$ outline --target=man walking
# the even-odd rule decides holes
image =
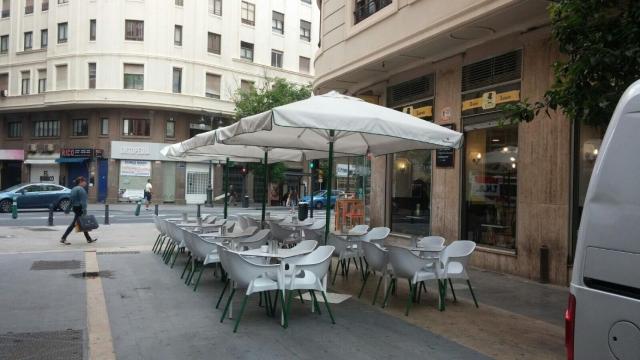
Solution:
[[[70,245],[70,243],[66,241],[66,239],[76,225],[80,226],[78,222],[80,216],[86,214],[87,206],[87,193],[85,189],[86,183],[86,179],[81,176],[75,179],[76,186],[71,190],[70,197],[70,205],[74,214],[73,220],[63,235],[60,241],[62,245]],[[92,239],[87,231],[83,231],[87,242],[90,243],[94,242],[98,239]]]
[[[152,198],[152,189],[153,187],[151,183],[151,179],[148,179],[148,181],[146,185],[145,186],[144,194],[145,202],[145,208],[146,210],[150,210],[149,208]]]

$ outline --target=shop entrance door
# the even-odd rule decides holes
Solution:
[[[67,187],[72,188],[75,186],[74,181],[77,177],[82,176],[86,179],[88,179],[88,170],[87,163],[83,161],[78,163],[68,163],[67,166],[68,172],[67,183]]]
[[[163,202],[175,202],[175,195],[176,173],[176,162],[163,162],[162,170],[163,172]]]
[[[98,178],[99,176],[98,185],[98,202],[103,202],[106,200],[108,192],[108,159],[98,159]]]
[[[209,180],[209,171],[208,164],[196,164],[188,163],[186,169],[186,183],[185,200],[187,204],[203,204],[206,200],[206,191]]]

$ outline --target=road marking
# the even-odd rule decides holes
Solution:
[[[116,359],[113,344],[110,325],[104,292],[102,285],[101,277],[86,277],[87,322],[89,343],[88,350],[90,360],[107,360]],[[85,271],[88,273],[98,273],[99,271],[96,251],[85,251]]]

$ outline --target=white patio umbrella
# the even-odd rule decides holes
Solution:
[[[247,145],[325,151],[329,151],[329,166],[326,197],[326,203],[330,204],[334,152],[357,155],[371,154],[375,156],[403,151],[421,149],[458,148],[462,145],[462,134],[399,111],[376,105],[333,91],[327,94],[312,97],[301,101],[277,107],[265,112],[244,118],[232,125],[219,129],[216,134],[218,142],[231,145]],[[330,222],[330,211],[326,211],[326,224]],[[325,242],[328,236],[329,225],[325,232]]]

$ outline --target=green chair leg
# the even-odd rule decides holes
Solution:
[[[311,297],[313,302],[314,306],[315,309],[319,316],[320,314],[321,316],[321,310],[316,296],[314,291],[312,290],[310,290]]]
[[[235,334],[237,331],[237,329],[239,325],[240,320],[244,310],[249,296],[247,295],[245,295],[243,299],[241,307],[236,319],[235,325],[233,331]]]
[[[329,303],[327,299],[325,291],[321,291],[323,298],[326,307],[332,322],[332,324],[335,324],[335,320],[330,308]]]
[[[285,327],[288,327],[288,321],[291,308],[292,294],[292,293],[290,290],[287,295],[287,298],[286,305],[284,313],[285,323]]]
[[[439,311],[444,311],[445,309],[446,289],[447,289],[446,282],[447,281],[440,281],[438,278],[438,288],[439,294],[438,307]]]
[[[415,290],[417,283],[416,285],[409,283],[410,290],[405,311],[405,316],[408,316],[409,312],[409,311],[414,300]]]
[[[285,300],[286,293],[283,293],[282,296],[280,296],[281,305],[284,319],[284,323],[283,327],[286,328],[288,327],[288,315],[286,311],[286,307]],[[280,290],[277,291],[280,292]]]
[[[275,291],[275,297],[272,306],[272,314],[275,316],[278,304],[279,297],[280,291]]]
[[[180,278],[182,279],[184,276],[188,266],[190,265],[191,255],[189,255],[189,256],[186,263]]]
[[[228,312],[229,307],[231,303],[236,290],[237,289],[233,288],[228,298],[222,315],[220,321],[222,323],[224,319]]]
[[[152,248],[152,252],[155,252],[156,247],[160,241],[162,234],[158,234],[157,238],[156,239]]]
[[[476,307],[477,308],[479,307],[478,304],[477,300],[474,293],[473,289],[469,280],[467,279],[466,281],[470,291]]]
[[[298,292],[299,298],[302,304],[304,304],[304,301],[301,290],[298,290]]]
[[[172,261],[171,264],[170,268],[173,268],[178,256],[179,256],[180,252],[180,250],[179,248],[177,252],[176,250],[175,256],[174,256]]]
[[[374,293],[372,305],[375,305],[377,298],[378,293],[380,288],[380,286],[383,280],[384,276],[385,275],[381,276],[377,284],[376,289]]]
[[[396,287],[395,286],[395,279],[391,279],[388,287],[383,301],[382,308],[385,308],[388,304],[389,296],[390,296],[392,292],[392,288]]]
[[[338,270],[341,264],[341,260],[338,260],[337,264],[336,265],[336,270],[335,270],[332,282],[332,285],[334,285],[336,280],[336,277],[338,273]]]
[[[199,274],[196,280],[193,291],[195,292],[197,289],[202,275],[205,269],[205,265],[203,264],[200,268]]]
[[[228,280],[226,281],[221,294],[220,295],[217,302],[216,303],[215,308],[218,309],[220,303],[223,298],[224,293],[225,293],[228,286],[230,282],[230,280]]]
[[[449,277],[448,281],[454,300],[454,302],[457,302],[457,299],[452,282],[452,281]]]
[[[359,298],[361,298],[363,292],[370,273],[367,271],[363,278],[363,283],[359,292],[358,297]]]

